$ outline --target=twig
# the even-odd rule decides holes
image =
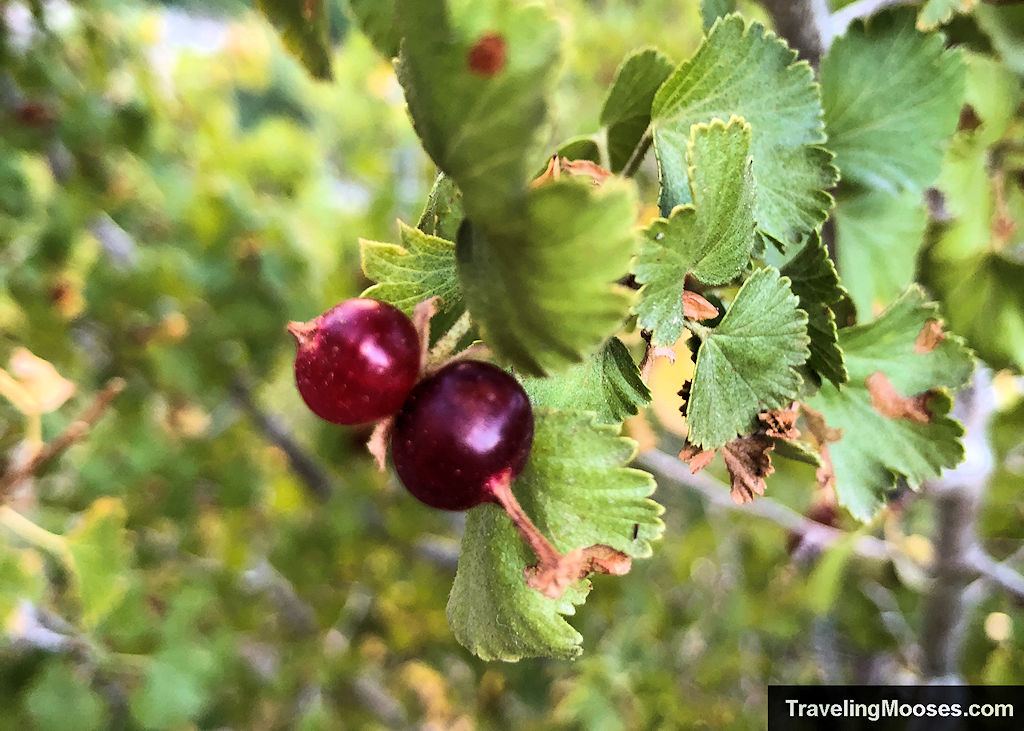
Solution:
[[[298,444],[276,416],[264,411],[256,404],[250,387],[236,376],[228,387],[234,400],[252,420],[257,428],[270,443],[279,448],[287,455],[291,467],[313,497],[320,502],[326,502],[331,495],[333,480],[321,464]]]
[[[788,41],[790,46],[798,51],[800,57],[808,61],[816,69],[822,55],[827,49],[832,36],[830,35],[831,21],[826,0],[763,0],[762,4],[771,16],[777,33]]]
[[[624,166],[621,173],[623,177],[629,178],[635,175],[650,148],[653,141],[653,132],[649,126],[632,152],[630,157]]]
[[[753,516],[770,521],[800,536],[805,543],[811,543],[822,548],[850,535],[843,531],[814,521],[789,508],[770,499],[762,497],[742,505],[737,505],[730,496],[728,486],[703,473],[691,474],[688,467],[676,457],[659,450],[652,450],[639,455],[636,461],[639,466],[655,473],[656,477],[665,478],[700,494],[716,507],[731,512]],[[863,535],[855,537],[853,551],[862,557],[878,560],[887,560],[894,550],[882,540],[869,535]]]
[[[114,399],[125,387],[125,381],[120,378],[113,378],[96,395],[93,401],[79,417],[65,428],[55,439],[43,445],[33,457],[20,467],[9,470],[0,480],[0,503],[6,501],[8,494],[17,484],[33,475],[62,454],[73,445],[84,438],[93,425],[100,419]]]

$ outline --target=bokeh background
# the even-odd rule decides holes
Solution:
[[[444,610],[457,556],[460,519],[419,505],[389,475],[375,472],[364,447],[367,431],[322,424],[304,409],[291,380],[293,344],[283,329],[365,289],[357,239],[396,240],[396,218],[415,223],[435,171],[413,134],[391,66],[349,22],[344,1],[331,2],[334,82],[313,81],[261,16],[241,2],[0,2],[0,364],[7,374],[0,401],[0,472],[12,469],[70,424],[114,376],[127,386],[84,439],[38,475],[11,487],[0,510],[0,728],[134,728],[760,728],[769,683],[912,682],[920,677],[921,628],[935,528],[934,503],[908,495],[868,529],[893,548],[885,560],[864,559],[844,539],[822,552],[800,543],[777,522],[714,503],[667,478],[654,497],[666,507],[664,541],[625,578],[602,577],[572,622],[584,636],[585,655],[575,662],[484,663],[455,643]],[[601,100],[621,58],[632,48],[654,44],[680,61],[698,46],[703,29],[696,0],[548,0],[566,35],[566,65],[556,102],[554,140],[597,130]],[[995,412],[985,427],[995,449],[995,468],[983,494],[977,530],[991,555],[1013,562],[1024,543],[1024,407],[1019,380],[1007,372],[994,374]],[[970,587],[961,676],[972,683],[1024,681],[1024,614],[1013,594],[981,581]],[[813,470],[778,459],[770,498],[800,513],[817,510]],[[644,443],[679,447],[669,411],[629,426]],[[655,396],[673,394],[680,380],[656,373]],[[652,202],[656,177],[645,169],[638,180]],[[815,516],[854,530],[852,521],[818,512]],[[766,20],[763,10],[749,4],[746,15]]]

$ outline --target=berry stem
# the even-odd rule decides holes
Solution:
[[[446,333],[437,340],[434,346],[427,355],[425,366],[428,371],[433,367],[448,360],[456,348],[460,340],[464,337],[471,327],[470,315],[467,309],[457,320]]]
[[[310,340],[317,329],[316,320],[308,322],[293,321],[289,322],[286,329],[295,339],[300,347],[307,343]]]
[[[539,560],[539,566],[549,567],[559,565],[563,557],[543,535],[519,504],[511,490],[511,480],[509,472],[505,471],[491,480],[488,486],[495,499],[507,513],[524,541],[531,549]]]

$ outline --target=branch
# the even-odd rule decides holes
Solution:
[[[84,438],[95,423],[100,419],[116,396],[125,388],[125,381],[119,377],[109,380],[102,390],[97,393],[92,402],[78,418],[72,422],[53,440],[43,445],[33,458],[19,468],[12,468],[0,478],[0,503],[5,502],[9,493],[17,484],[33,475],[57,458],[73,445]]]
[[[667,479],[701,495],[717,508],[765,519],[799,536],[802,543],[822,549],[841,539],[851,537],[849,533],[810,519],[791,509],[768,498],[761,497],[749,503],[738,505],[730,498],[728,486],[702,473],[691,474],[689,468],[676,457],[659,450],[651,450],[638,456],[636,461],[638,465],[653,472],[660,481]],[[854,537],[853,551],[860,556],[876,560],[887,560],[893,551],[883,540],[867,535]]]
[[[293,470],[305,486],[313,498],[320,502],[327,502],[332,492],[334,481],[319,461],[309,454],[298,444],[276,416],[264,411],[256,404],[250,387],[241,378],[237,377],[230,382],[229,390],[234,400],[249,417],[268,442],[281,449],[287,456]]]
[[[771,16],[777,33],[786,40],[792,48],[798,51],[800,57],[808,61],[816,69],[821,57],[827,49],[832,36],[830,35],[831,21],[826,0],[763,0],[762,4]]]

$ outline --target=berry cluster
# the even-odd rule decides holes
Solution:
[[[375,435],[381,435],[379,458],[383,467],[383,445],[389,433],[392,458],[401,482],[414,497],[433,508],[461,511],[490,502],[502,507],[539,561],[524,571],[527,584],[551,598],[559,597],[572,582],[592,572],[620,574],[629,571],[630,560],[625,554],[603,545],[576,549],[563,556],[547,540],[518,503],[510,487],[527,463],[534,436],[534,420],[529,398],[516,379],[498,367],[478,360],[454,360],[433,369],[425,347],[426,320],[418,327],[397,308],[375,300],[362,298],[346,300],[309,323],[292,323],[287,327],[299,344],[294,368],[298,390],[313,413],[339,425],[379,421]]]
[[[513,377],[493,364],[469,360],[453,362],[420,379],[424,357],[415,325],[403,312],[388,304],[370,299],[347,299],[308,323],[291,323],[288,328],[298,342],[295,369],[296,384],[304,401],[315,414],[336,424],[360,424],[395,416],[390,449],[397,473],[410,493],[429,506],[449,510],[465,510],[485,502],[496,502],[490,486],[500,475],[510,480],[521,472],[528,458],[533,436],[533,415],[527,395]]]

